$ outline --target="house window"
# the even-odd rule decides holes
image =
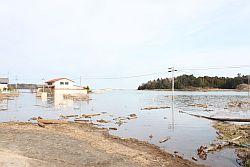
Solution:
[[[60,82],[60,85],[64,85],[64,82]]]
[[[65,85],[69,85],[69,82],[65,82]]]

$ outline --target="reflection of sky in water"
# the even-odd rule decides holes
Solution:
[[[131,137],[150,142],[166,149],[171,152],[177,151],[186,158],[191,159],[192,156],[196,156],[196,150],[200,145],[207,144],[216,139],[215,129],[212,128],[212,122],[208,120],[194,117],[177,111],[181,110],[204,115],[240,117],[250,117],[249,108],[242,109],[236,108],[226,108],[229,101],[247,101],[247,92],[175,92],[175,108],[174,119],[172,117],[172,108],[156,110],[140,110],[146,106],[171,106],[171,92],[157,91],[145,91],[119,90],[98,94],[91,94],[92,101],[87,102],[74,102],[71,100],[63,100],[62,94],[58,93],[53,97],[43,100],[35,97],[36,94],[24,93],[19,97],[9,101],[0,103],[0,108],[8,108],[8,110],[0,112],[0,121],[26,121],[30,118],[40,116],[44,118],[53,118],[58,119],[60,115],[64,115],[108,112],[98,117],[91,118],[94,122],[98,119],[111,120],[111,123],[101,125],[107,127],[117,127],[118,131],[111,131],[112,134],[124,137]],[[202,163],[219,166],[231,166],[236,165],[234,151],[231,149],[224,149],[223,151],[209,154],[207,161],[198,160]],[[134,120],[126,120],[127,123],[118,126],[113,119],[122,116],[127,116],[133,113],[137,114],[138,118]],[[207,104],[208,108],[197,107],[189,106],[192,104]],[[167,142],[159,143],[160,139],[170,136],[170,138]],[[148,138],[150,134],[154,135],[152,139]],[[172,122],[174,120],[174,127]]]

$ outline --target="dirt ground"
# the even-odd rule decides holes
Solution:
[[[109,135],[106,129],[99,129],[87,124],[72,123],[57,125],[48,125],[44,128],[37,126],[39,125],[28,123],[0,123],[0,167],[19,167],[40,166],[38,167],[59,166],[71,167],[79,166],[96,167],[117,166],[121,167],[132,166],[136,167],[143,166],[173,166],[177,167],[200,166],[192,162],[172,155],[161,150],[157,147],[153,145],[133,139],[123,139]]]

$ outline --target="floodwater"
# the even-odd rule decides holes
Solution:
[[[193,92],[175,91],[175,98],[174,111],[172,108],[151,110],[140,110],[147,106],[167,106],[171,107],[171,92],[167,91],[147,91],[125,90],[114,90],[105,92],[90,94],[91,101],[87,102],[74,101],[70,100],[64,100],[61,93],[56,93],[54,97],[49,97],[46,99],[37,98],[35,94],[23,91],[20,96],[7,101],[0,102],[0,122],[17,121],[27,121],[31,118],[40,116],[49,119],[58,119],[62,115],[68,115],[102,113],[100,116],[91,118],[91,121],[96,122],[97,119],[103,119],[111,122],[104,124],[98,123],[102,127],[115,127],[119,130],[110,131],[111,134],[126,138],[130,137],[149,142],[159,146],[169,152],[172,153],[176,151],[185,158],[190,160],[193,156],[198,158],[197,163],[220,167],[235,166],[239,166],[237,163],[237,157],[233,148],[226,148],[218,152],[208,154],[207,160],[200,160],[197,155],[197,148],[203,145],[207,145],[216,140],[217,135],[216,130],[212,127],[213,122],[209,120],[192,116],[179,112],[180,110],[186,112],[209,116],[241,118],[250,118],[250,108],[228,107],[228,102],[235,101],[248,101],[247,92],[237,92],[231,91],[217,92]],[[131,114],[136,114],[138,118],[130,120],[124,120],[127,122],[120,125],[116,124],[115,118],[122,117],[127,117]],[[207,104],[208,108],[193,106],[193,104]],[[158,142],[167,137],[171,138],[165,142],[161,143]]]

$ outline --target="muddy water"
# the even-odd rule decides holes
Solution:
[[[110,123],[98,125],[104,127],[117,127],[118,131],[112,131],[109,133],[123,137],[131,137],[146,141],[155,144],[172,153],[177,151],[179,155],[183,155],[188,160],[193,156],[197,157],[196,152],[197,148],[202,145],[207,145],[216,139],[216,131],[212,126],[213,122],[205,119],[195,117],[179,112],[182,111],[198,114],[220,117],[250,117],[250,109],[246,107],[242,108],[228,107],[228,102],[241,100],[247,102],[247,92],[241,92],[176,92],[174,113],[171,108],[152,110],[140,110],[147,106],[171,106],[171,92],[163,91],[145,91],[123,90],[116,90],[91,95],[92,100],[88,102],[74,102],[71,100],[64,100],[59,92],[53,97],[46,99],[42,99],[36,98],[35,94],[24,92],[17,98],[0,103],[0,109],[5,109],[0,112],[0,121],[26,121],[32,117],[40,116],[44,118],[59,118],[60,115],[66,115],[90,113],[103,113],[98,117],[92,118],[93,123],[98,119],[110,120]],[[209,154],[207,160],[202,160],[197,158],[199,163],[215,166],[237,166],[236,157],[233,149],[228,148],[212,154]],[[126,117],[130,114],[136,114],[138,118],[131,120],[124,120],[127,122],[120,125],[115,124],[115,118],[120,117]],[[193,104],[206,104],[208,108],[192,106]],[[161,143],[158,141],[170,137],[168,141]]]

